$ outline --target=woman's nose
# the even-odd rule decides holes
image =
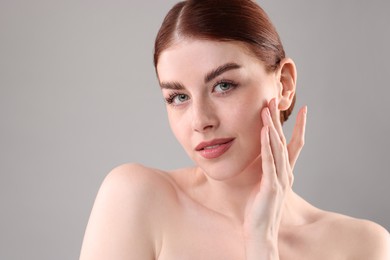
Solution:
[[[193,130],[197,132],[201,132],[201,133],[209,131],[217,127],[218,125],[218,116],[217,118],[216,112],[213,106],[210,102],[193,102],[192,111],[193,116],[192,121]]]

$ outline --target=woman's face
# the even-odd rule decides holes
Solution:
[[[219,180],[229,179],[241,172],[255,160],[260,155],[260,133],[262,125],[260,114],[261,109],[273,98],[279,95],[280,89],[275,73],[267,73],[264,64],[249,54],[247,49],[237,43],[231,42],[220,42],[194,39],[181,41],[162,52],[159,59],[157,70],[163,95],[167,103],[167,111],[171,129],[178,140],[193,161],[204,170],[209,177]]]

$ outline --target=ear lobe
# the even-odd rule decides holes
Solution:
[[[278,76],[279,74],[279,79],[278,79],[281,86],[281,90],[279,94],[279,109],[283,111],[288,109],[290,107],[294,97],[296,89],[296,78],[297,80],[296,72],[296,68],[295,64],[292,59],[288,58],[284,58],[280,63],[279,71]]]

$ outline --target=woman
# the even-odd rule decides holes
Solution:
[[[165,19],[156,38],[154,62],[162,93],[166,101],[169,120],[173,133],[197,166],[168,172],[133,164],[122,165],[113,170],[104,181],[98,195],[87,227],[80,259],[306,259],[390,259],[389,234],[385,229],[374,223],[320,210],[307,203],[292,190],[293,177],[292,169],[303,143],[306,107],[299,112],[291,143],[287,146],[282,129],[282,124],[290,115],[295,102],[296,70],[294,62],[286,57],[278,35],[264,11],[251,0],[191,0],[179,3],[172,8]]]

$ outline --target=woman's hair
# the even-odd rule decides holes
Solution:
[[[267,72],[274,72],[279,66],[280,62],[285,56],[285,52],[278,34],[276,30],[264,10],[252,0],[188,0],[177,3],[168,13],[163,22],[155,40],[154,59],[154,65],[156,69],[161,52],[173,45],[175,41],[181,38],[192,38],[217,41],[235,41],[243,43],[250,51],[250,52],[264,63],[266,68]],[[282,123],[287,120],[293,109],[295,102],[295,94],[291,106],[286,110],[281,112],[280,119]]]

